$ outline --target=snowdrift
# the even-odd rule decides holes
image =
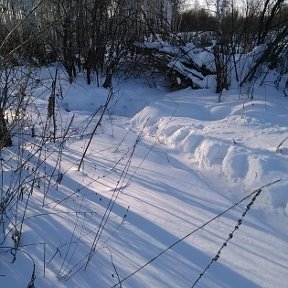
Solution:
[[[17,177],[9,169],[18,161],[29,158],[21,177],[38,177],[33,193],[24,195],[24,200],[15,208],[11,209],[11,225],[5,228],[5,238],[1,238],[0,263],[0,285],[4,287],[67,287],[128,287],[132,288],[191,287],[198,277],[202,276],[195,287],[216,288],[231,288],[282,287],[287,280],[288,262],[288,196],[287,191],[288,143],[284,140],[288,136],[287,99],[269,87],[256,89],[253,100],[238,94],[238,90],[225,91],[219,104],[218,96],[209,89],[197,90],[187,89],[171,93],[162,88],[148,88],[140,81],[120,83],[108,108],[108,113],[95,133],[81,169],[76,169],[98,119],[96,112],[105,102],[108,90],[84,86],[84,80],[78,79],[77,83],[72,85],[62,82],[61,97],[57,97],[58,130],[65,131],[73,116],[71,130],[65,143],[58,139],[46,143],[40,152],[35,147],[42,141],[40,137],[25,136],[27,145],[22,145],[21,139],[1,154],[6,163],[3,168],[5,189],[9,183],[17,186]],[[32,115],[38,122],[46,118],[49,93],[37,86],[33,93],[37,96],[31,106]],[[242,202],[238,202],[260,186],[280,179],[275,185],[265,187],[254,203],[249,198]],[[22,231],[18,249],[14,249],[13,231],[21,226]],[[224,242],[226,246],[204,275],[203,271],[215,257]],[[36,176],[32,172],[41,163]],[[36,128],[36,135],[42,129],[40,124]],[[23,159],[18,159],[21,146]],[[241,218],[241,225],[235,230]]]
[[[172,93],[163,99],[153,102],[134,117],[134,123],[140,127],[147,119],[151,131],[159,137],[159,142],[164,145],[174,153],[181,155],[181,159],[208,176],[212,173],[222,178],[226,186],[239,187],[247,192],[277,178],[283,179],[283,191],[276,193],[273,189],[268,193],[269,197],[264,200],[266,206],[272,208],[287,207],[288,201],[288,194],[284,192],[287,179],[287,153],[288,141],[283,143],[282,151],[276,148],[281,143],[288,131],[286,116],[288,112],[287,107],[280,102],[287,99],[279,95],[272,89],[268,92],[263,89],[259,89],[253,100],[241,97],[237,92],[232,90],[224,94],[221,103],[218,103],[217,98],[210,90],[195,91],[188,89]],[[269,93],[269,100],[264,100],[264,93]],[[214,179],[217,183],[219,179]]]

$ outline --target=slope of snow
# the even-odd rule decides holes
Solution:
[[[46,144],[44,169],[48,173],[55,169],[49,189],[45,190],[47,184],[44,179],[29,198],[29,208],[25,215],[20,244],[14,264],[10,248],[13,244],[10,232],[3,243],[0,258],[0,287],[26,287],[30,280],[34,261],[36,272],[35,286],[44,288],[55,287],[158,287],[192,287],[196,280],[215,256],[234,228],[250,201],[251,197],[220,217],[214,218],[259,187],[280,179],[275,185],[265,187],[244,219],[242,224],[222,251],[220,257],[207,271],[195,286],[208,288],[249,287],[281,287],[288,281],[288,176],[288,140],[276,151],[277,146],[288,136],[288,110],[287,99],[272,89],[259,88],[255,93],[253,101],[239,96],[237,91],[226,91],[220,104],[217,96],[209,89],[195,91],[188,89],[170,93],[162,89],[148,88],[140,81],[120,83],[110,105],[106,116],[93,139],[80,172],[77,168],[91,132],[98,118],[89,116],[104,104],[108,90],[85,86],[81,80],[76,84],[63,84],[63,97],[57,100],[62,123],[66,125],[74,113],[73,134],[65,144],[59,142]],[[45,116],[48,94],[42,93],[39,88],[36,104]],[[17,155],[17,146],[3,152],[3,159],[13,159],[12,155]],[[61,163],[56,166],[59,149],[62,149]],[[24,155],[32,155],[31,147],[26,146]],[[37,163],[37,155],[29,161],[31,166]],[[56,181],[61,172],[64,176],[60,184]],[[25,206],[24,202],[19,208],[19,214]],[[21,222],[20,215],[15,223]]]

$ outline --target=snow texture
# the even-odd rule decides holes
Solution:
[[[216,254],[235,226],[251,199],[245,201],[183,240],[179,240],[258,188],[276,180],[281,181],[264,189],[244,219],[242,224],[219,258],[203,276],[195,287],[216,288],[284,287],[288,279],[288,140],[276,151],[277,146],[288,134],[288,100],[268,85],[255,89],[253,101],[238,94],[238,89],[226,91],[218,104],[218,97],[212,90],[206,89],[197,90],[187,89],[175,92],[169,92],[159,88],[149,88],[141,80],[120,82],[101,125],[95,134],[81,170],[77,172],[77,167],[88,140],[83,127],[90,131],[98,118],[90,116],[105,102],[108,91],[94,86],[86,86],[80,77],[74,84],[62,83],[62,97],[57,97],[57,108],[64,128],[74,113],[73,136],[64,144],[61,165],[55,168],[57,143],[47,143],[46,171],[56,170],[64,175],[62,181],[53,180],[49,192],[43,201],[42,182],[33,193],[23,226],[19,250],[14,263],[9,248],[0,250],[0,287],[26,287],[30,280],[33,267],[29,254],[35,263],[36,271],[35,286],[43,288],[66,287],[120,287],[133,288],[190,287]],[[85,269],[91,247],[111,199],[115,200],[91,259]],[[38,110],[45,116],[48,96],[39,88],[35,88],[34,94],[39,96],[35,101]],[[17,152],[16,147],[4,151],[3,159]],[[4,242],[3,246],[10,247],[13,243],[10,235]],[[121,286],[117,284],[119,279],[123,281]],[[28,156],[30,147],[26,147]]]

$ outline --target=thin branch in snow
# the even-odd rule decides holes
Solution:
[[[183,241],[195,233],[204,228],[209,224],[221,217],[229,211],[235,208],[240,204],[246,200],[256,195],[259,191],[260,190],[262,191],[263,189],[273,185],[281,181],[281,179],[279,179],[260,187],[260,188],[255,190],[228,208],[212,218],[200,226],[190,232],[163,250],[143,265],[127,276],[121,280],[121,283],[125,282],[127,280],[149,265],[162,255],[164,254],[175,246]],[[110,287],[113,288],[117,287],[120,283],[118,282],[114,285]]]

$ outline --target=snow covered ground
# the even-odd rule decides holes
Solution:
[[[94,86],[86,86],[82,79],[73,84],[63,84],[63,99],[58,99],[58,116],[64,129],[75,114],[71,132],[66,142],[47,143],[41,154],[34,153],[27,165],[33,166],[44,158],[42,171],[52,176],[49,186],[42,178],[30,197],[15,262],[11,253],[13,227],[6,227],[7,236],[0,251],[0,287],[27,287],[30,280],[37,287],[128,287],[133,288],[158,287],[195,287],[216,288],[285,287],[288,278],[288,140],[279,145],[288,135],[288,100],[267,84],[254,90],[253,100],[233,89],[224,92],[220,104],[216,94],[210,89],[197,90],[187,89],[171,93],[162,88],[149,88],[142,80],[124,81],[114,87],[115,93],[101,125],[97,130],[79,172],[77,168],[93,128],[99,117],[90,117],[105,102],[108,91]],[[46,117],[48,95],[41,87],[35,89],[34,94],[40,96],[34,101],[39,110],[37,117]],[[234,205],[259,188],[277,181],[272,185],[263,188],[248,212],[247,206],[255,193],[238,205]],[[18,149],[16,145],[3,151],[3,159],[16,159]],[[25,207],[25,200],[13,222],[17,226],[23,219],[19,216]],[[23,155],[32,155],[33,145],[26,145]],[[240,229],[234,229],[245,210]],[[220,257],[208,267],[222,246]],[[31,275],[33,270],[35,262],[35,275]],[[197,283],[198,276],[205,271]],[[59,149],[62,153],[59,162]],[[220,217],[216,216],[226,210]],[[35,142],[34,138],[27,141]]]

